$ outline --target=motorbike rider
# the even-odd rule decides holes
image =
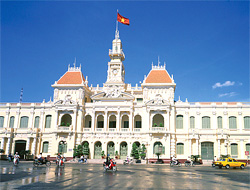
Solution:
[[[110,159],[109,154],[107,154],[106,161],[106,166],[110,167]]]
[[[188,162],[192,164],[190,165],[193,165],[193,161],[190,156],[188,156],[187,161]]]
[[[42,153],[41,152],[38,156],[37,155],[38,161],[42,163],[43,162]]]
[[[85,156],[81,155],[80,160],[80,162],[84,162],[84,157]]]
[[[176,166],[177,163],[177,160],[175,156],[176,155],[173,155],[172,160]]]
[[[8,156],[9,161],[12,161],[13,156],[12,155],[10,152]]]
[[[59,163],[59,161],[61,158],[61,156],[59,152],[56,158],[58,163]]]
[[[20,155],[19,157],[18,152],[15,153],[17,154],[13,155],[15,156],[13,157],[17,159],[17,163],[19,163],[19,161]]]

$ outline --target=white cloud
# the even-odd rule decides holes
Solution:
[[[229,97],[236,96],[238,94],[235,92],[231,92],[229,93],[220,94],[217,96],[221,97],[228,96]]]
[[[230,82],[232,81],[226,81],[226,82],[222,84],[218,82],[219,83],[215,83],[212,87],[214,89],[220,87],[232,86],[236,83],[234,81]]]

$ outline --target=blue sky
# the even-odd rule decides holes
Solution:
[[[81,63],[84,76],[88,76],[89,84],[102,86],[106,79],[109,58],[108,53],[115,33],[116,13],[118,8],[121,15],[130,19],[130,26],[119,24],[120,37],[123,44],[123,48],[126,58],[124,62],[125,70],[125,83],[131,83],[133,87],[148,74],[151,69],[152,60],[157,65],[158,55],[162,64],[166,61],[166,67],[170,75],[173,74],[176,83],[175,100],[180,96],[183,102],[186,98],[191,102],[250,101],[249,96],[249,1],[222,1],[218,2],[212,1],[161,1],[157,2],[145,1],[130,1],[126,2],[102,1],[97,2],[83,1],[68,2],[64,1],[45,1],[35,2],[1,1],[1,102],[18,102],[21,88],[23,88],[23,102],[41,102],[44,98],[47,102],[53,95],[53,89],[51,85],[67,71],[68,64],[73,64],[75,56],[77,60],[77,66]]]

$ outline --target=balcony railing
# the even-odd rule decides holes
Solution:
[[[121,128],[121,131],[124,132],[125,132],[129,131],[129,128]]]
[[[104,128],[96,128],[96,131],[100,132],[104,131]]]
[[[112,131],[116,131],[116,128],[109,128],[109,131],[114,132]]]
[[[136,132],[140,132],[141,130],[141,128],[135,128],[134,131]]]
[[[72,125],[68,126],[62,126],[58,125],[57,128],[58,131],[69,132],[73,130],[73,126]]]
[[[166,128],[164,127],[151,127],[150,130],[154,132],[162,132],[166,131]]]
[[[85,128],[82,130],[87,131],[91,131],[91,128]]]

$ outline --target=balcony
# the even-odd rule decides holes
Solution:
[[[129,128],[121,128],[122,133],[123,132],[127,132],[130,131]]]
[[[96,128],[96,131],[99,132],[103,132],[104,130],[104,128]]]
[[[91,128],[83,128],[83,131],[88,132],[92,131],[91,130]]]
[[[72,131],[73,129],[73,125],[68,126],[64,126],[58,125],[57,127],[57,131],[63,133],[68,133]]]
[[[140,132],[141,130],[141,128],[134,128],[134,132]]]
[[[110,128],[108,129],[111,133],[112,132],[116,131],[116,128]]]

